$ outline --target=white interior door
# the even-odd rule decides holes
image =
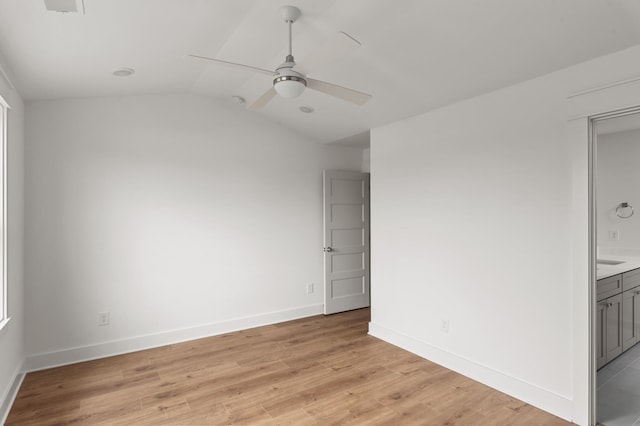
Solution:
[[[324,299],[324,313],[329,314],[366,307],[370,306],[369,241],[369,213],[369,174],[357,172],[324,170],[324,177]]]

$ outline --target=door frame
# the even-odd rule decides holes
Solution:
[[[596,419],[595,313],[596,257],[597,242],[596,238],[595,149],[595,142],[593,124],[595,120],[640,112],[640,77],[574,93],[568,97],[568,112],[567,135],[572,174],[571,207],[571,262],[572,284],[573,360],[573,398],[572,420],[579,424],[595,425]]]
[[[597,385],[596,330],[597,284],[597,205],[597,151],[598,145],[596,127],[595,122],[640,113],[640,105],[637,106],[595,115],[589,117],[589,139],[588,143],[589,157],[589,253],[590,268],[589,293],[590,331],[589,329],[591,362],[590,369],[590,401],[591,407],[590,412],[591,420],[590,424],[596,424],[597,418]]]

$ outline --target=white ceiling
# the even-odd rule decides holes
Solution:
[[[252,102],[270,86],[270,77],[212,65],[186,57],[191,53],[272,69],[285,59],[287,38],[286,27],[276,10],[284,4],[297,5],[304,15],[294,25],[294,54],[299,62],[339,31],[345,31],[363,44],[347,57],[312,70],[308,76],[373,94],[372,100],[361,108],[308,89],[300,98],[289,100],[276,98],[266,107],[256,112],[321,142],[343,140],[356,145],[372,128],[531,78],[640,43],[640,2],[636,0],[127,0],[84,0],[86,14],[64,14],[46,11],[43,0],[0,0],[0,51],[7,60],[14,83],[27,100],[176,92],[191,92],[232,102],[231,96],[238,95]],[[120,67],[133,67],[137,72],[129,78],[113,77],[112,71]],[[313,114],[302,114],[297,107],[308,104],[316,110]]]

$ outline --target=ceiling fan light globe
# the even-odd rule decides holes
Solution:
[[[282,97],[287,98],[296,98],[302,94],[306,87],[306,81],[302,77],[292,76],[287,75],[285,76],[280,76],[274,79],[274,88],[278,94]]]

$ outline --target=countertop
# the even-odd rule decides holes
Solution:
[[[597,263],[597,279],[600,279],[623,273],[635,269],[640,268],[640,258],[636,257],[613,255],[600,255],[597,260],[605,260],[620,261],[624,263],[616,265],[608,265]]]

